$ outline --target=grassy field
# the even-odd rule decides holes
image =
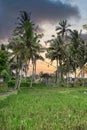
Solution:
[[[66,88],[46,87],[42,89],[40,88],[31,88],[33,89],[26,88],[22,88],[18,94],[11,95],[6,98],[4,98],[0,97],[0,130],[87,130],[87,88]]]

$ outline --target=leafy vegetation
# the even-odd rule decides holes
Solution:
[[[32,71],[32,78],[31,82],[30,87],[32,87],[32,81],[35,80],[36,66],[36,60],[38,59],[43,60],[43,57],[39,54],[41,46],[41,44],[39,44],[40,40],[41,37],[42,39],[42,34],[38,34],[36,31],[36,28],[32,22],[30,17],[30,13],[28,16],[28,13],[25,11],[21,11],[20,14],[19,18],[19,22],[17,26],[14,31],[14,35],[9,44],[8,43],[8,48],[12,50],[12,53],[9,55],[11,55],[10,60],[11,62],[16,64],[16,70],[15,68],[16,74],[16,81],[15,88],[19,88],[21,83],[22,72],[24,72],[27,77],[27,71],[28,73],[30,61],[32,61],[33,70]]]
[[[21,85],[22,78],[23,76],[27,77],[29,73],[30,65],[31,63],[32,65],[32,73],[30,77],[31,79],[30,87],[32,87],[32,83],[36,81],[36,68],[38,63],[37,60],[41,60],[44,61],[44,59],[41,55],[40,53],[42,48],[42,44],[40,42],[43,35],[44,34],[40,34],[37,27],[33,23],[29,14],[25,11],[20,11],[20,14],[17,20],[18,20],[17,26],[14,29],[13,35],[10,39],[6,49],[5,50],[5,46],[3,44],[1,45],[0,56],[0,73],[4,78],[6,83],[10,78],[10,81],[13,77],[15,80],[15,88],[19,89]],[[73,82],[77,80],[78,77],[81,77],[81,80],[83,77],[83,81],[82,86],[85,86],[84,79],[84,76],[86,72],[85,69],[87,61],[87,44],[81,35],[81,30],[80,33],[76,30],[72,30],[70,29],[71,25],[69,25],[67,20],[63,20],[59,22],[57,27],[56,28],[56,35],[52,35],[52,39],[51,39],[46,42],[50,44],[49,45],[47,49],[44,53],[46,54],[45,57],[45,58],[49,58],[51,60],[51,64],[54,61],[56,61],[56,72],[53,73],[54,82],[52,84],[56,83],[59,86],[64,83],[68,85],[66,86],[69,86],[69,82],[68,80],[70,77],[72,72],[74,78]],[[50,82],[50,77],[48,80],[45,78],[46,85],[49,85],[49,87],[51,83],[47,83]],[[80,75],[80,76],[77,75],[77,69],[81,70]],[[7,63],[9,63],[8,65],[7,67]],[[10,48],[10,52],[9,50]],[[9,65],[9,69],[8,67]]]
[[[0,129],[3,130],[48,130],[87,130],[87,88],[76,88],[72,89],[51,87],[45,87],[44,86],[43,91],[41,87],[36,87],[31,89],[29,88],[23,88],[19,91],[17,95],[13,95],[6,98],[7,99],[0,100]]]
[[[0,83],[0,93],[4,93],[8,91],[8,87],[6,83]]]
[[[84,77],[84,74],[87,73],[85,68],[87,67],[87,43],[82,39],[81,34],[76,30],[72,30],[68,27],[72,26],[68,24],[67,20],[60,21],[58,26],[56,28],[57,33],[56,36],[52,35],[52,39],[47,41],[49,45],[46,52],[46,58],[49,58],[51,60],[51,64],[56,59],[56,71],[52,75],[47,73],[40,73],[40,75],[36,75],[36,68],[37,60],[44,60],[44,58],[40,55],[41,49],[44,50],[40,44],[40,40],[43,35],[38,33],[37,29],[33,23],[30,17],[26,11],[21,11],[18,20],[18,24],[14,30],[13,36],[10,40],[7,48],[2,44],[0,48],[0,92],[7,92],[7,90],[13,88],[18,89],[17,95],[11,95],[5,99],[0,97],[0,130],[87,130],[87,90],[86,85],[87,87],[87,81]],[[29,78],[27,74],[30,68],[30,62],[32,65],[32,74]],[[81,76],[82,77],[78,78],[77,73],[77,69],[81,69]],[[70,81],[70,74],[76,75]]]
[[[8,60],[8,55],[7,51],[3,50],[0,50],[0,75],[3,70],[8,68],[7,64]]]

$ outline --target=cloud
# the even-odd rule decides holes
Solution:
[[[26,12],[31,12],[33,21],[40,26],[40,22],[41,23],[47,22],[46,21],[51,23],[56,22],[58,21],[56,20],[63,19],[67,19],[71,18],[71,17],[75,19],[76,18],[80,18],[80,15],[78,7],[74,6],[70,5],[72,4],[64,3],[59,0],[53,2],[52,0],[51,1],[49,0],[0,0],[0,39],[2,39],[6,38],[10,36],[13,30],[16,25],[14,24],[17,22],[17,18],[19,14],[19,11],[24,10],[28,11]]]
[[[82,34],[81,36],[86,42],[87,44],[87,33]]]

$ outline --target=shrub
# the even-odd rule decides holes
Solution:
[[[21,87],[29,87],[30,86],[30,82],[23,82],[22,80],[20,88]]]
[[[41,88],[43,88],[45,85],[42,83],[37,83],[33,82],[32,85],[32,87]],[[23,82],[22,80],[21,85],[21,87],[30,87],[30,82]]]
[[[4,92],[8,90],[8,88],[6,83],[0,83],[0,93],[3,92]]]
[[[8,87],[14,87],[15,86],[15,82],[17,81],[13,80],[9,80],[8,83]]]
[[[8,71],[4,69],[1,73],[1,74],[4,78],[4,80],[6,83],[9,79],[9,75]]]

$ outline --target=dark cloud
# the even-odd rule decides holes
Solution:
[[[83,33],[85,34],[81,34],[83,35],[81,36],[86,42],[87,44],[87,33]]]
[[[63,3],[59,0],[55,2],[54,2],[47,0],[0,0],[0,38],[2,39],[7,37],[11,34],[17,20],[18,14],[19,16],[19,11],[24,10],[29,11],[27,12],[31,12],[33,21],[34,21],[38,24],[40,25],[40,23],[44,23],[44,21],[54,22],[55,20],[55,22],[60,19],[67,19],[72,17],[75,18],[79,18],[80,16],[78,7],[73,7],[72,5],[65,3]]]

